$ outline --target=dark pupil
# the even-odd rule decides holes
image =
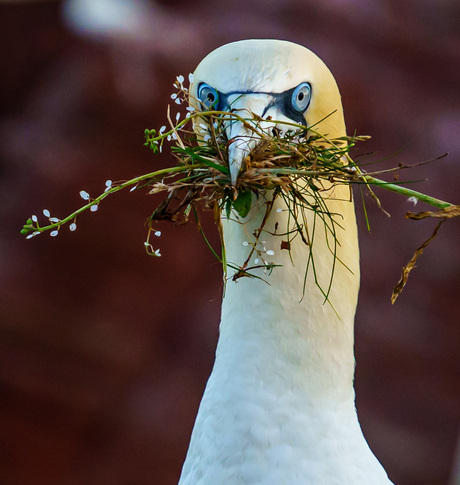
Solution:
[[[304,97],[304,93],[303,92],[299,92],[298,96],[298,100],[301,101],[302,101]]]
[[[213,102],[215,99],[214,95],[212,94],[214,93],[208,93],[207,98],[210,102]]]

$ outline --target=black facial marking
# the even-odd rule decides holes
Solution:
[[[306,123],[304,116],[305,111],[307,110],[310,103],[312,89],[310,83],[301,83],[308,85],[310,89],[310,98],[303,111],[296,110],[293,104],[293,93],[300,85],[292,88],[281,93],[274,93],[250,91],[235,91],[224,93],[216,90],[218,97],[218,102],[212,108],[221,111],[228,111],[232,109],[228,102],[229,96],[237,94],[241,95],[252,94],[267,94],[273,97],[275,99],[265,107],[262,117],[264,116],[269,109],[275,106],[288,118],[298,124],[305,125]],[[302,91],[298,96],[298,101],[304,101],[305,94]],[[200,88],[203,83],[198,86],[198,93]]]

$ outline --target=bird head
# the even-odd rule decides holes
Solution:
[[[306,48],[290,42],[275,40],[244,40],[225,45],[215,50],[203,59],[194,72],[194,80],[190,89],[191,103],[197,110],[214,109],[221,111],[231,111],[244,118],[256,117],[261,119],[260,126],[265,130],[274,127],[286,131],[293,128],[285,123],[296,123],[309,127],[313,126],[325,136],[334,138],[346,135],[340,95],[335,79],[325,64],[312,52]],[[232,120],[227,123],[225,129],[228,140],[228,159],[232,184],[236,183],[237,178],[244,165],[245,159],[260,140],[243,122]],[[201,129],[197,122],[195,129],[198,133]]]

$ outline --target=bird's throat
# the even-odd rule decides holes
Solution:
[[[270,271],[260,268],[252,270],[260,279],[245,276],[228,281],[223,301],[219,343],[216,357],[215,372],[221,367],[231,368],[233,373],[241,372],[271,384],[278,380],[287,389],[300,393],[300,389],[312,398],[317,394],[322,396],[353,397],[352,385],[354,369],[353,340],[353,324],[359,285],[359,257],[354,209],[348,193],[339,188],[327,202],[330,212],[334,214],[337,244],[321,219],[312,213],[307,215],[309,245],[297,233],[286,234],[295,225],[284,203],[279,197],[272,204],[268,218],[266,216],[267,204],[271,204],[270,196],[255,201],[252,211],[244,221],[231,219],[223,221],[227,260],[237,266],[242,265],[251,254],[247,267],[261,266],[264,261],[279,266]]]

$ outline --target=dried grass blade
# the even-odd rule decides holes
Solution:
[[[401,278],[395,287],[394,287],[391,299],[392,304],[394,304],[399,295],[402,291],[408,279],[409,274],[414,267],[417,259],[423,252],[423,251],[437,235],[437,233],[440,227],[446,220],[446,217],[439,222],[434,231],[431,237],[426,241],[416,250],[414,255],[407,265],[402,268]]]
[[[428,211],[416,213],[410,212],[410,211],[405,214],[406,218],[414,220],[418,220],[430,217],[433,218],[452,218],[460,216],[460,205],[451,205],[435,212]]]

